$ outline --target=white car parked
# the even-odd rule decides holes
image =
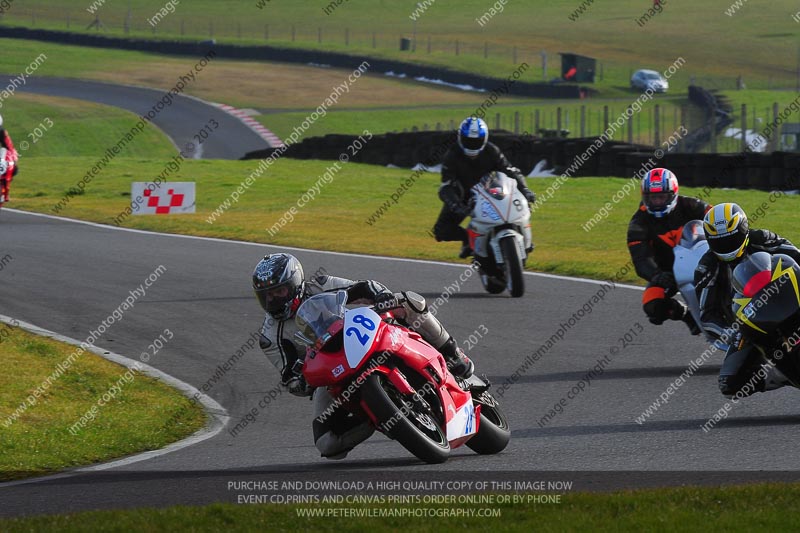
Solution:
[[[631,78],[630,83],[632,89],[638,89],[644,91],[649,89],[655,92],[666,92],[669,87],[668,81],[659,73],[653,70],[642,69],[635,72]]]

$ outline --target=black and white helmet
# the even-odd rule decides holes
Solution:
[[[293,317],[301,302],[304,290],[304,275],[302,266],[298,259],[292,255],[284,253],[278,253],[265,256],[256,266],[253,275],[253,288],[260,305],[264,310],[277,320],[286,320]]]

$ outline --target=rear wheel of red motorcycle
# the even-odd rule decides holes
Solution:
[[[382,374],[372,373],[362,387],[362,399],[376,417],[382,432],[397,441],[418,458],[432,464],[445,462],[449,456],[450,447],[444,430],[430,414],[417,412],[412,404]]]
[[[474,399],[481,407],[479,430],[477,434],[467,441],[466,445],[478,454],[496,454],[505,449],[510,439],[511,433],[508,422],[497,401],[486,391]]]

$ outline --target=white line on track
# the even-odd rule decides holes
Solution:
[[[440,261],[404,258],[386,256],[318,250],[276,245],[207,237],[157,232],[153,231],[119,227],[92,222],[45,214],[4,208],[10,212],[68,222],[106,229],[149,235],[165,237],[191,239],[233,244],[275,248],[283,250],[293,250],[311,253],[344,257],[352,257],[443,266],[464,269],[465,263],[451,263]],[[606,281],[536,272],[525,271],[524,275],[599,285],[608,284]],[[616,284],[615,287],[643,291],[643,287],[625,284]]]

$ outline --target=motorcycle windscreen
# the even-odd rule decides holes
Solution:
[[[375,341],[381,320],[380,316],[373,310],[367,307],[361,307],[345,311],[344,334],[344,344],[346,357],[350,368],[355,369],[359,367],[367,354],[371,351]]]
[[[706,240],[701,220],[692,220],[684,225],[680,241],[680,245],[691,250],[698,242]]]
[[[741,293],[744,297],[748,298],[752,297],[772,279],[772,256],[765,252],[757,252],[748,256],[744,259],[733,270],[731,282],[733,288],[736,293]]]
[[[481,184],[485,192],[495,199],[498,200],[502,200],[509,194],[509,188],[506,181],[498,172],[492,172],[482,179]]]
[[[301,304],[296,313],[295,322],[300,333],[313,343],[325,336],[331,326],[344,316],[347,293],[342,291],[317,294],[311,297]]]

